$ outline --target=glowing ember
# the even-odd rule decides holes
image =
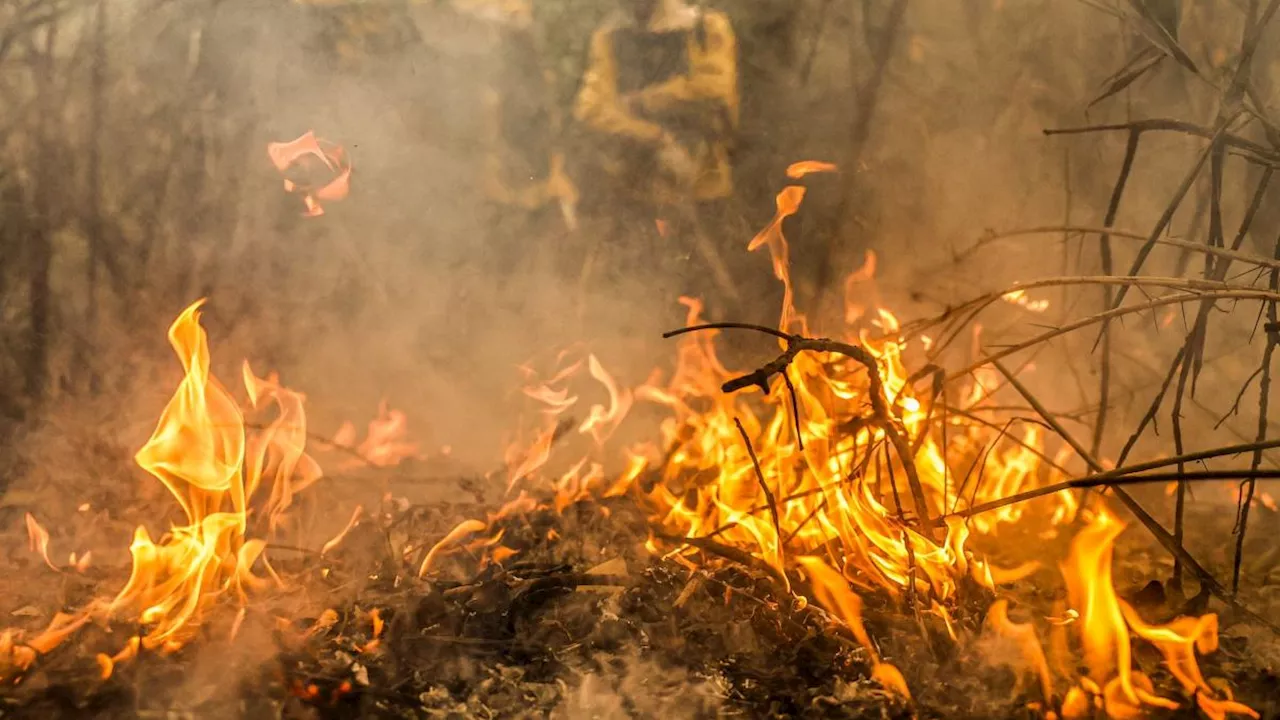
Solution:
[[[1031,312],[1037,313],[1041,313],[1047,310],[1050,303],[1046,300],[1031,300],[1024,290],[1014,290],[1003,295],[1002,299],[1007,302],[1021,307]]]
[[[792,179],[799,179],[809,174],[816,173],[829,173],[838,171],[838,167],[831,163],[816,161],[800,161],[789,166],[786,172],[787,176]]]

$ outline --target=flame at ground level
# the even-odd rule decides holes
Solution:
[[[1064,718],[1089,718],[1091,705],[1099,705],[1113,718],[1140,717],[1145,707],[1177,709],[1180,703],[1155,695],[1150,679],[1133,668],[1130,632],[1155,646],[1163,655],[1166,666],[1207,717],[1220,720],[1233,713],[1259,718],[1257,711],[1220,695],[1201,675],[1195,653],[1206,654],[1218,649],[1217,616],[1211,613],[1198,618],[1179,617],[1163,625],[1147,624],[1129,604],[1117,597],[1112,577],[1113,544],[1125,527],[1103,509],[1073,540],[1070,553],[1063,566],[1070,602],[1080,615],[1079,632],[1089,675],[1069,691],[1064,707]]]
[[[279,580],[261,557],[266,541],[251,536],[250,510],[258,511],[268,530],[275,527],[297,493],[320,477],[320,468],[304,451],[306,432],[303,397],[279,385],[275,378],[258,379],[245,364],[244,379],[252,410],[275,405],[278,414],[262,432],[247,435],[243,409],[210,373],[210,356],[205,332],[199,323],[201,300],[188,307],[171,325],[168,337],[184,368],[184,377],[162,414],[152,437],[135,456],[137,464],[163,483],[182,509],[188,524],[170,528],[157,542],[143,525],[136,529],[131,546],[132,571],[124,587],[113,599],[96,601],[77,616],[60,616],[43,632],[21,644],[12,632],[4,634],[0,656],[0,675],[24,671],[38,655],[49,651],[85,623],[125,617],[136,620],[142,627],[118,654],[97,659],[105,677],[117,663],[135,656],[140,648],[174,651],[194,637],[206,612],[220,598],[229,594],[243,601],[247,592]],[[266,573],[265,577],[254,571],[259,564]]]
[[[940,616],[956,639],[950,616],[966,577],[992,590],[1036,570],[1034,564],[1003,572],[965,547],[973,532],[990,535],[1023,516],[1018,506],[943,524],[923,521],[1054,482],[1063,471],[1045,455],[1042,433],[1032,425],[1018,437],[982,414],[994,382],[979,373],[958,412],[937,390],[919,394],[904,359],[912,350],[893,315],[860,297],[847,298],[845,342],[856,351],[791,352],[792,332],[807,334],[808,319],[793,307],[783,220],[799,210],[804,190],[794,185],[778,195],[778,217],[751,245],[766,248],[785,293],[779,325],[786,354],[759,383],[759,397],[724,392],[743,375],[728,370],[717,355],[714,332],[688,333],[678,344],[675,370],[665,382],[658,373],[634,390],[625,387],[589,352],[565,351],[548,380],[538,382],[532,369],[525,395],[538,404],[543,423],[507,453],[509,490],[520,493],[485,520],[464,520],[435,543],[415,542],[424,553],[416,574],[430,577],[446,557],[460,550],[483,550],[482,562],[501,564],[516,552],[502,543],[501,520],[540,506],[560,511],[577,502],[626,495],[649,514],[652,550],[693,566],[699,541],[713,541],[759,563],[777,579],[781,596],[803,586],[868,651],[873,679],[905,699],[912,696],[903,675],[872,640],[862,620],[863,594],[879,593]],[[250,591],[279,580],[261,557],[265,535],[281,525],[296,493],[320,478],[320,468],[304,451],[307,436],[302,396],[244,366],[243,379],[252,412],[274,405],[277,415],[260,433],[246,433],[245,411],[211,375],[209,353],[196,302],[177,318],[168,335],[186,373],[136,462],[168,488],[187,520],[155,540],[144,526],[134,533],[132,573],[123,591],[77,615],[61,615],[29,642],[11,632],[0,637],[0,675],[23,669],[92,619],[136,618],[144,628],[114,655],[97,657],[103,677],[145,648],[173,650],[192,640],[213,603],[229,596],[242,602]],[[1130,632],[1159,648],[1173,676],[1210,718],[1256,712],[1216,692],[1199,671],[1195,657],[1217,647],[1216,615],[1149,626],[1117,596],[1111,576],[1111,550],[1121,526],[1103,512],[1077,537],[1064,568],[1071,602],[1051,646],[1054,669],[1065,665],[1065,629],[1078,628],[1089,674],[1069,690],[1062,708],[1066,717],[1080,717],[1099,706],[1114,718],[1132,717],[1146,707],[1178,707],[1132,667]],[[639,402],[664,410],[660,442],[627,447],[621,474],[606,473],[605,445]],[[1031,625],[1011,622],[1001,601],[986,618],[991,631],[1013,640],[1047,702],[1053,697],[1051,667]],[[372,464],[392,463],[417,452],[404,438],[403,416],[384,408],[358,453]],[[553,445],[568,432],[593,448],[587,455],[552,471]],[[1080,500],[1066,490],[1048,497],[1053,525],[1076,516]],[[582,422],[566,422],[566,414],[589,390],[599,397]],[[356,650],[378,652],[385,626],[375,611],[373,637]],[[30,517],[27,528],[38,552],[47,550],[48,534]],[[873,255],[848,288],[860,292],[873,276]],[[701,303],[684,297],[689,327],[700,324]],[[814,163],[795,167],[795,176],[832,169]],[[358,508],[344,531],[324,548],[335,547],[361,517]],[[334,445],[354,446],[354,428],[341,432]]]

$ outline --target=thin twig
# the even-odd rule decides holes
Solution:
[[[1094,455],[1099,455],[1106,423],[1109,402],[1111,371],[1111,321],[1106,319],[1102,324],[1101,373],[1099,387],[1099,408],[1093,431],[1091,450]],[[1124,159],[1104,219],[1104,227],[1110,228],[1114,225],[1138,149],[1142,132],[1136,129],[1129,132]],[[1103,274],[1113,275],[1112,257],[1109,232],[1099,236],[1099,243]],[[1112,285],[1103,285],[1103,309],[1112,307]]]
[[[1185,344],[1178,351],[1161,386],[1138,425],[1127,441],[1118,458],[1117,463],[1122,465],[1137,442],[1148,424],[1154,420],[1175,374],[1180,366],[1186,350]]]
[[[1234,289],[1201,293],[1189,292],[1162,297],[1140,305],[1122,307],[1096,314],[1046,332],[1027,340],[1006,347],[947,375],[947,383],[956,381],[967,376],[979,368],[1055,338],[1100,322],[1106,319],[1139,313],[1163,306],[1181,304],[1207,298],[1267,301],[1280,298],[1276,297],[1279,293],[1256,289]]]
[[[1106,234],[1112,239],[1121,239],[1143,241],[1148,240],[1148,236],[1130,230],[1078,225],[1067,226],[1046,226],[1015,229],[998,233],[988,232],[963,251],[956,253],[947,264],[966,261],[977,252],[1000,240],[1066,233],[1083,234]],[[1204,254],[1270,268],[1280,266],[1280,262],[1272,258],[1245,252],[1239,252],[1189,241],[1166,238],[1159,238],[1156,244]]]
[[[1186,194],[1191,188],[1208,158],[1213,155],[1216,148],[1220,147],[1220,142],[1231,120],[1222,120],[1212,136],[1211,142],[1199,156],[1183,180],[1150,234],[1147,241],[1140,249],[1127,275],[1137,276],[1154,246],[1156,241],[1165,231],[1180,206]],[[1122,304],[1128,288],[1128,285],[1122,285],[1113,301],[1112,308],[1118,308]]]
[[[1126,507],[1152,534],[1163,547],[1196,573],[1202,584],[1223,600],[1234,604],[1234,600],[1227,593],[1225,588],[1183,547],[1131,496],[1120,487],[1112,490]],[[1035,396],[997,361],[992,364],[1008,379],[1010,383],[1041,416],[1054,427],[1055,432],[1078,454],[1095,473],[1106,472],[1102,466],[1044,407]]]
[[[778,581],[785,588],[789,583],[785,576],[774,566],[744,551],[737,548],[721,544],[705,538],[684,537],[661,534],[655,534],[657,538],[678,545],[687,545],[708,553],[716,555],[735,563],[767,573]]]
[[[1185,390],[1196,349],[1195,345],[1197,334],[1193,328],[1186,341],[1180,365],[1178,384],[1175,392],[1171,414],[1172,435],[1176,454],[1181,456],[1185,451],[1181,422],[1183,401],[1185,396]],[[1184,515],[1186,485],[1180,482],[1176,489],[1174,516],[1174,530],[1173,537],[1178,546],[1182,546],[1184,533],[1183,521]],[[1173,573],[1173,582],[1176,587],[1181,587],[1183,570],[1180,558],[1175,558]],[[1180,473],[1184,470],[1184,465],[1180,463],[1177,468]]]
[[[1221,130],[1217,131],[1188,122],[1170,119],[1154,118],[1125,123],[1050,129],[1042,130],[1046,136],[1122,131],[1126,132],[1173,131],[1211,140],[1221,131],[1225,145],[1241,150],[1249,160],[1258,164],[1280,164],[1280,153],[1236,135]]]
[[[740,419],[735,417],[735,423],[743,440],[753,464],[756,477],[768,504],[772,521],[775,529],[777,543],[776,554],[780,566],[782,565],[783,551],[782,543],[783,539],[777,502],[775,497],[766,480],[761,468],[759,461],[749,437]]]
[[[1237,469],[1196,471],[1170,471],[1161,473],[1116,475],[1104,473],[1064,481],[1031,489],[1014,495],[965,508],[936,519],[935,523],[942,526],[948,518],[967,518],[1068,490],[1099,488],[1115,488],[1175,481],[1196,482],[1217,482],[1255,478],[1266,479],[1280,479],[1280,469],[1251,470]]]
[[[751,373],[725,382],[721,387],[724,392],[731,393],[747,387],[758,387],[767,393],[769,381],[773,375],[783,373],[801,351],[841,354],[866,367],[869,380],[868,392],[874,415],[903,464],[922,530],[931,541],[938,542],[933,533],[928,504],[909,444],[899,428],[889,409],[878,364],[874,356],[861,347],[833,340],[792,335],[763,326],[738,323],[711,323],[663,333],[665,339],[691,332],[716,329],[744,329],[753,330],[785,339],[788,347],[779,357]]]
[[[1269,397],[1271,378],[1271,364],[1275,350],[1280,341],[1280,334],[1273,328],[1280,323],[1280,311],[1275,300],[1267,303],[1269,326],[1266,332],[1267,340],[1261,366],[1262,373],[1259,396],[1258,437],[1259,443],[1266,436],[1268,428]],[[1241,489],[1241,493],[1236,540],[1233,563],[1232,595],[1238,592],[1240,573],[1250,508],[1255,492],[1257,475],[1246,480]],[[1250,468],[1257,473],[1262,461],[1262,453],[1260,449],[1254,451]],[[1272,270],[1269,280],[1270,287],[1274,290],[1280,288],[1280,271]],[[1276,258],[1280,258],[1280,238],[1276,239],[1275,252]]]
[[[791,405],[794,427],[798,448],[802,452],[805,450],[801,427],[797,393],[788,373],[784,371],[781,375],[788,389],[790,395]]]

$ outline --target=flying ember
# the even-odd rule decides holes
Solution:
[[[272,163],[284,177],[283,184],[286,192],[300,197],[304,205],[304,214],[311,217],[324,215],[323,203],[344,200],[350,192],[352,167],[346,151],[340,146],[318,137],[311,130],[292,141],[270,143],[266,150]]]

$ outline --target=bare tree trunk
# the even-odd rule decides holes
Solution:
[[[102,194],[102,166],[103,134],[106,110],[107,22],[107,0],[98,0],[93,31],[93,48],[90,76],[90,133],[87,150],[86,195],[84,207],[84,230],[88,245],[86,280],[87,303],[84,324],[77,336],[77,354],[76,371],[84,373],[89,392],[96,395],[100,389],[99,371],[93,359],[99,321],[99,274],[105,250],[105,231]]]
[[[27,214],[22,193],[15,180],[0,170],[0,303],[6,299],[10,288],[9,268],[24,267],[23,246],[27,234],[25,229]],[[23,388],[14,383],[0,382],[0,423],[6,417],[19,422],[24,416]],[[19,344],[19,334],[14,330],[0,325],[0,347]]]
[[[28,253],[28,294],[30,305],[30,319],[27,352],[24,364],[25,392],[34,408],[40,406],[48,393],[52,306],[50,275],[53,259],[53,225],[52,210],[55,175],[53,165],[56,161],[53,143],[58,135],[52,130],[57,114],[54,91],[54,54],[57,26],[51,24],[46,31],[44,51],[33,53],[33,72],[37,96],[37,106],[40,110],[35,133],[37,166],[34,173],[34,212],[27,235]]]
[[[862,155],[870,135],[873,119],[889,61],[892,57],[897,37],[902,26],[908,2],[904,0],[894,0],[888,10],[886,19],[872,49],[873,67],[857,96],[858,107],[850,133],[848,149],[841,163],[845,180],[836,212],[831,217],[832,227],[830,232],[825,233],[828,242],[827,261],[819,267],[819,276],[816,281],[816,295],[820,297],[833,280],[832,274],[841,258],[842,229],[853,214],[852,208],[856,206],[859,174],[858,169]],[[851,43],[854,57],[850,64],[856,68],[858,59],[857,43]]]

